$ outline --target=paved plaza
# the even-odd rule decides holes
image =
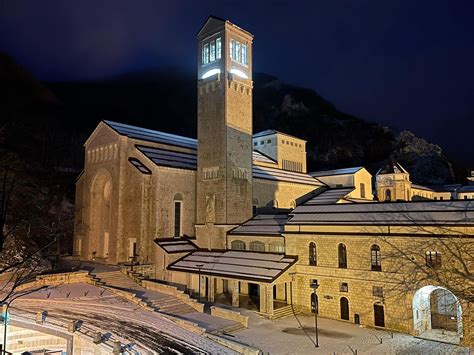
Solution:
[[[315,337],[314,326],[314,317],[297,315],[298,320],[292,316],[276,321],[271,321],[247,310],[245,314],[250,316],[249,328],[231,335],[232,339],[236,340],[261,349],[266,354],[358,354],[402,354],[406,355],[427,354],[435,355],[458,354],[469,354],[469,349],[453,345],[418,338],[405,334],[393,333],[393,339],[391,332],[361,327],[350,323],[322,318],[318,318],[319,339],[320,348],[316,348],[314,342]]]

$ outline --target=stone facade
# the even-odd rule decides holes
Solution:
[[[329,215],[323,224],[292,223],[292,213],[322,191],[330,193],[342,187],[354,187],[345,195],[338,195],[334,203],[373,205],[371,174],[363,168],[316,178],[306,174],[305,141],[276,131],[252,135],[252,35],[229,22],[211,17],[198,34],[198,140],[191,139],[105,121],[100,123],[85,144],[85,167],[76,184],[76,211],[74,252],[80,259],[101,261],[113,264],[136,262],[148,276],[183,285],[190,294],[198,294],[212,302],[223,302],[256,310],[270,317],[285,316],[292,305],[298,312],[309,313],[316,308],[321,316],[417,334],[423,331],[431,305],[419,291],[427,287],[426,295],[443,285],[431,284],[423,276],[407,279],[414,274],[409,264],[401,266],[401,259],[393,257],[395,250],[411,255],[422,264],[426,252],[438,252],[445,257],[450,254],[445,248],[459,239],[464,243],[459,250],[469,250],[474,230],[472,222],[450,228],[450,233],[467,237],[454,239],[431,227],[419,230],[416,225],[371,222],[371,211],[363,215],[364,225],[343,224],[330,212],[331,206],[323,200],[323,213]],[[187,272],[171,271],[171,266],[194,252],[190,249],[169,253],[155,244],[155,240],[186,237],[191,237],[201,252],[237,249],[250,256],[239,265],[245,272],[208,270],[200,274],[195,265],[207,259],[200,256]],[[415,188],[403,167],[377,174],[376,185],[379,201],[411,200]],[[265,221],[256,232],[237,234],[230,231],[246,222],[259,226],[257,216],[252,220],[253,213],[285,213],[284,229],[277,233],[265,233]],[[470,336],[470,303],[460,298],[464,329],[457,329],[467,343]],[[272,259],[285,258],[289,266],[278,273],[272,273]],[[347,262],[341,267],[340,247],[343,243]],[[310,285],[316,279],[319,285],[316,300]],[[262,277],[256,278],[251,267],[261,267]],[[264,252],[271,259],[252,264]],[[395,213],[405,205],[395,204],[387,213]],[[263,153],[259,160],[252,157],[252,148]],[[230,48],[241,53],[239,58],[231,57]],[[399,292],[407,283],[411,288]],[[374,270],[373,255],[378,259]],[[256,166],[260,175],[254,176]]]

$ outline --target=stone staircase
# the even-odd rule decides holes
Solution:
[[[141,286],[119,270],[111,271],[95,273],[91,273],[95,281],[100,285],[105,285],[110,287],[117,288],[122,290],[134,292],[138,291],[139,292],[143,292],[147,290]]]
[[[134,293],[140,299],[147,305],[162,313],[173,315],[181,315],[197,311],[196,310],[181,300],[173,296],[156,292],[151,292],[145,288],[118,269],[113,271],[99,272],[97,273],[91,272],[91,275],[96,284]]]
[[[272,316],[271,317],[272,321],[273,320],[284,318],[293,315],[293,311],[291,305],[287,305],[287,306],[282,307],[275,310],[274,311]],[[296,310],[295,308],[295,311],[297,314]]]
[[[175,297],[169,295],[165,295],[157,299],[150,299],[149,302],[151,306],[157,308],[161,312],[174,315],[181,315],[197,311],[195,309]]]

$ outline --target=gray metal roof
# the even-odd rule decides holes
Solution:
[[[306,142],[307,141],[303,139],[289,134],[285,133],[272,129],[268,129],[260,132],[255,133],[252,137],[255,138],[264,137],[269,135],[278,134],[284,135],[290,137],[298,139]]]
[[[329,170],[321,171],[317,171],[309,173],[311,176],[316,177],[328,176],[341,175],[353,174],[362,169],[364,167],[352,167],[350,168],[346,168]]]
[[[106,120],[102,121],[114,130],[121,135],[124,135],[134,139],[144,140],[147,141],[172,145],[197,150],[197,140],[190,138],[176,135],[153,130],[130,125],[115,122]]]
[[[162,239],[158,238],[154,240],[157,245],[161,247],[165,252],[170,254],[177,253],[191,252],[197,250],[198,248],[191,240],[184,238],[170,238]]]
[[[434,201],[412,202],[344,204],[322,205],[310,205],[306,204],[296,207],[290,214],[290,218],[287,224],[308,224],[317,225],[321,224],[342,225],[432,225],[466,224],[474,225],[474,201],[464,201]]]
[[[331,204],[335,204],[339,201],[345,197],[354,190],[354,187],[347,187],[345,188],[329,188],[323,191],[314,197],[305,202],[304,205],[312,205]]]
[[[474,192],[474,185],[466,185],[468,186],[464,186],[457,190],[457,192]]]
[[[289,182],[315,186],[320,186],[323,184],[308,174],[289,171],[283,170],[276,168],[261,166],[253,165],[253,177],[256,179],[260,179]]]
[[[190,170],[197,170],[197,157],[195,153],[186,153],[139,145],[135,147],[157,165]],[[282,181],[317,186],[322,185],[319,181],[307,174],[282,170],[278,168],[273,168],[254,165],[253,168],[253,178],[278,181]]]
[[[253,161],[254,161],[271,164],[275,165],[279,164],[277,162],[264,154],[257,150],[253,150],[252,155]]]
[[[262,253],[247,251],[196,251],[167,266],[169,270],[194,273],[239,279],[260,281],[261,282],[272,282],[297,261],[297,257],[293,257],[280,254],[268,253]],[[202,264],[201,270],[196,266]]]
[[[453,184],[449,185],[445,185],[429,186],[430,189],[437,192],[454,192],[462,186],[461,184]]]
[[[128,160],[135,168],[143,174],[148,175],[152,174],[151,173],[151,170],[146,167],[140,160],[136,158],[130,157]]]
[[[421,185],[414,184],[412,183],[411,187],[417,189],[429,191],[434,191],[431,188]]]
[[[185,169],[192,170],[196,170],[197,164],[197,158],[196,154],[180,152],[138,145],[137,144],[136,148],[147,157],[157,165],[162,166]]]
[[[281,235],[284,230],[284,225],[288,219],[288,214],[278,214],[276,215],[264,214],[261,215],[256,215],[256,216],[230,231],[228,234],[235,235]]]

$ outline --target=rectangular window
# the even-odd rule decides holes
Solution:
[[[234,59],[234,53],[235,41],[232,39],[230,39],[229,46],[229,55],[231,59]]]
[[[432,251],[427,251],[426,253],[425,251],[426,266],[433,268],[437,268],[441,267],[441,254],[440,252]]]
[[[257,146],[258,144],[258,142],[254,142],[254,146]]]
[[[216,57],[216,50],[215,41],[211,41],[210,44],[210,62],[211,62],[215,61]]]
[[[243,44],[242,45],[242,53],[241,60],[242,64],[246,65],[248,64],[247,53],[247,45]]]
[[[342,282],[344,283],[340,283],[340,292],[348,292],[348,283]]]
[[[270,144],[271,144],[271,139],[267,140],[267,143]]]
[[[221,57],[221,39],[220,37],[216,39],[216,60],[220,59]]]
[[[383,287],[375,286],[373,286],[373,288],[372,292],[373,296],[378,297],[383,297],[384,295],[383,291]]]
[[[318,280],[316,279],[312,279],[310,282],[310,288],[312,284],[318,284]]]
[[[241,46],[240,42],[237,41],[235,47],[235,57],[236,61],[240,62],[241,60]]]
[[[203,56],[203,64],[208,64],[209,62],[209,45],[207,44],[204,45]]]
[[[175,201],[174,206],[174,236],[177,237],[181,236],[181,201]]]
[[[259,143],[262,145],[264,145],[264,141],[263,140]]]

